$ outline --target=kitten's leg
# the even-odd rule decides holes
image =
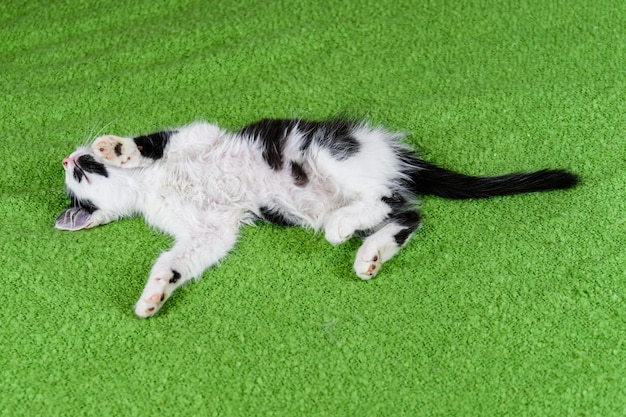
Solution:
[[[135,311],[139,317],[147,318],[155,314],[176,289],[194,277],[198,277],[209,267],[215,264],[226,255],[233,247],[236,241],[237,231],[220,228],[209,235],[195,236],[177,242],[171,250],[163,253],[158,259],[154,265],[142,294],[136,304]]]
[[[140,152],[132,138],[127,138],[111,135],[107,135],[96,138],[91,147],[92,151],[105,162],[111,165],[130,168],[142,166],[142,162],[147,163],[143,159]]]
[[[357,230],[365,230],[370,229],[380,224],[390,213],[392,209],[389,205],[382,200],[358,201],[352,204],[340,208],[331,213],[325,224],[325,237],[327,241],[334,245],[342,243],[349,239]]]
[[[362,279],[367,280],[373,278],[379,271],[382,264],[390,259],[406,244],[413,233],[420,225],[421,219],[417,212],[409,210],[393,213],[390,222],[385,225],[376,232],[366,238],[358,251],[355,259],[354,268],[357,275]]]
[[[106,163],[115,166],[128,168],[132,168],[146,166],[163,157],[164,151],[173,132],[166,131],[154,133],[146,136],[141,136],[133,138],[128,138],[111,135],[107,135],[96,138],[91,146],[92,151]]]

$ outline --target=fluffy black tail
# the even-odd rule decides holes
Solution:
[[[450,199],[459,199],[482,198],[497,196],[572,188],[579,182],[578,176],[567,171],[558,169],[548,169],[527,173],[516,173],[485,177],[477,177],[453,172],[424,161],[420,161],[417,169],[410,173],[413,192],[424,195],[433,195]]]

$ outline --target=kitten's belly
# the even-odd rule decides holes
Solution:
[[[290,179],[273,184],[275,185],[258,195],[258,207],[269,207],[276,210],[292,223],[303,226],[310,227],[316,230],[323,228],[329,213],[346,204],[346,199],[335,189],[323,181],[309,181],[305,186],[297,186]]]
[[[277,172],[268,168],[261,170],[244,170],[240,167],[233,172],[217,166],[202,165],[199,170],[173,170],[156,174],[152,180],[160,185],[155,190],[145,214],[148,221],[155,226],[166,231],[185,217],[200,218],[205,217],[210,218],[216,213],[231,212],[233,218],[237,218],[244,222],[250,221],[251,213],[259,214],[263,208],[270,208],[283,214],[294,224],[311,227],[317,230],[322,228],[329,214],[349,201],[330,181],[316,176],[309,171],[306,183],[297,183],[289,171],[284,170]]]

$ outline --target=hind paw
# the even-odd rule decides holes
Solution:
[[[325,226],[325,237],[328,242],[334,245],[340,244],[350,239],[355,232],[358,226],[354,220],[348,217],[333,215],[327,222]]]
[[[377,250],[375,253],[368,253],[364,250],[362,254],[360,250],[356,258],[354,265],[354,269],[357,275],[360,278],[364,280],[368,280],[374,277],[378,272],[382,264],[382,260],[380,255]]]

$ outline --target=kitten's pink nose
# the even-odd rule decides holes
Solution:
[[[67,156],[66,158],[64,158],[62,163],[65,168],[67,168],[69,164],[70,160],[69,156],[68,158]]]

